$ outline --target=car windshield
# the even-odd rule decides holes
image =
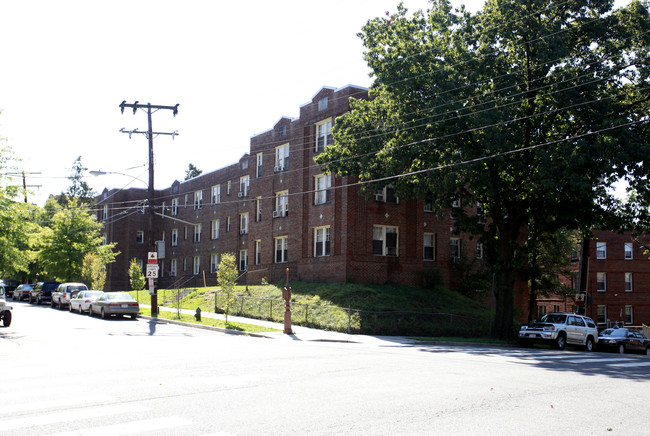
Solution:
[[[68,287],[68,291],[72,292],[76,291],[80,291],[85,290],[88,288],[84,285],[78,285],[74,286],[70,286]]]
[[[105,299],[110,300],[128,300],[130,301],[135,299],[128,293],[116,292],[118,293],[106,293]]]
[[[94,298],[101,296],[101,294],[104,292],[100,291],[86,291],[84,294],[85,297],[96,297]]]
[[[611,328],[604,330],[601,334],[601,336],[622,337],[627,337],[628,332],[627,329],[616,329]]]
[[[566,320],[566,315],[562,314],[558,314],[550,313],[552,314],[547,314],[541,317],[540,321],[542,322],[563,324]]]

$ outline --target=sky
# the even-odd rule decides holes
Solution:
[[[79,156],[86,169],[120,173],[84,179],[98,193],[107,188],[147,187],[148,143],[145,136],[120,133],[120,128],[147,130],[147,112],[119,111],[121,101],[180,106],[176,118],[168,109],[153,114],[153,131],[178,133],[178,137],[159,136],[154,139],[155,189],[168,188],[174,180],[183,180],[190,162],[206,173],[233,164],[249,151],[250,137],[270,129],[283,116],[298,117],[300,106],[310,101],[323,86],[340,87],[350,84],[368,87],[372,84],[363,55],[363,46],[357,34],[368,20],[397,10],[398,0],[241,0],[237,1],[195,0],[184,1],[150,0],[73,1],[69,0],[0,0],[0,135],[20,160],[18,168],[26,173],[26,183],[31,186],[28,201],[42,206],[49,195],[64,192],[70,185],[71,167]],[[464,4],[473,12],[484,6],[484,0],[453,0],[452,5]],[[428,0],[404,0],[409,11],[428,8]],[[22,185],[22,177],[10,181]]]

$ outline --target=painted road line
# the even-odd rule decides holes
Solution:
[[[608,366],[623,367],[641,367],[650,366],[650,361],[644,361],[638,360],[640,361],[635,361],[627,363],[624,363],[612,364]]]
[[[630,359],[624,358],[619,357],[617,358],[587,358],[583,359],[567,360],[568,363],[591,363],[618,362],[627,361]]]
[[[100,427],[80,429],[67,432],[56,433],[50,436],[117,436],[134,434],[144,432],[160,431],[176,427],[192,425],[194,422],[178,417],[163,417],[159,418],[127,422]]]

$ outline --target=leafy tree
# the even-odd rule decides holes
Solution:
[[[191,163],[190,163],[188,167],[188,170],[186,170],[185,180],[189,180],[198,176],[202,174],[202,170],[199,169]]]
[[[83,258],[90,252],[98,257],[100,262],[104,265],[114,261],[117,254],[113,251],[115,243],[104,245],[100,232],[102,225],[96,221],[96,217],[86,209],[78,206],[76,198],[71,198],[70,207],[61,210],[54,215],[51,229],[46,227],[42,237],[43,246],[40,252],[40,257],[47,276],[67,281],[75,281],[82,279]]]
[[[489,0],[482,11],[473,14],[462,9],[454,12],[447,0],[435,1],[426,15],[419,11],[410,17],[402,5],[394,16],[370,20],[359,34],[366,49],[365,57],[375,79],[368,100],[351,100],[351,111],[337,120],[333,133],[336,143],[316,158],[323,170],[368,181],[366,192],[391,182],[401,198],[425,197],[439,209],[452,208],[456,218],[457,231],[477,235],[485,249],[485,257],[494,278],[496,337],[513,337],[514,286],[529,262],[528,234],[531,223],[539,234],[564,228],[588,230],[595,226],[603,228],[619,225],[612,220],[617,201],[608,189],[612,182],[631,173],[647,177],[650,152],[647,132],[650,26],[646,5],[634,0],[625,8],[612,11],[612,1]],[[480,203],[485,220],[478,219],[476,205]]]
[[[89,285],[91,289],[103,290],[106,282],[106,265],[102,263],[101,258],[96,254],[92,253],[88,253],[83,257],[82,274],[82,280]]]
[[[63,193],[55,197],[61,206],[67,206],[69,202],[69,199],[74,198],[78,199],[77,205],[90,205],[94,204],[96,194],[84,179],[87,168],[82,165],[80,155],[74,162],[72,168],[70,169],[71,173],[68,178],[71,182],[71,186]]]
[[[128,272],[130,280],[130,284],[132,289],[138,291],[143,290],[146,284],[146,279],[138,262],[136,258],[132,258],[130,262]]]
[[[226,295],[225,312],[225,319],[226,323],[231,308],[234,303],[234,294],[235,286],[238,274],[236,259],[235,255],[232,253],[225,253],[221,256],[221,260],[218,267],[217,276],[217,280]]]

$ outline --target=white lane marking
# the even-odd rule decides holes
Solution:
[[[568,363],[587,363],[594,362],[598,363],[603,362],[618,362],[629,361],[629,359],[627,358],[623,358],[620,357],[616,358],[587,358],[583,359],[567,360]]]
[[[80,429],[67,432],[56,433],[50,436],[113,436],[134,434],[147,431],[147,432],[159,430],[163,430],[174,427],[185,426],[193,424],[191,421],[177,417],[164,417],[128,422],[100,427]]]
[[[5,414],[14,413],[24,411],[34,412],[34,411],[50,409],[59,409],[63,407],[67,407],[92,403],[105,402],[112,400],[112,398],[105,395],[97,394],[92,394],[86,395],[82,393],[78,393],[70,397],[56,397],[46,400],[23,402],[18,402],[7,404],[0,409],[0,413]],[[42,397],[36,391],[32,395]]]
[[[612,364],[609,366],[624,367],[637,367],[650,366],[650,361],[633,361],[635,362],[623,363]]]
[[[131,404],[120,404],[116,405],[96,406],[82,409],[82,411],[77,408],[69,410],[60,410],[56,412],[3,420],[0,420],[0,429],[4,431],[35,426],[53,424],[62,422],[75,421],[81,418],[88,419],[132,412],[143,412],[151,409],[145,408],[147,407]]]

